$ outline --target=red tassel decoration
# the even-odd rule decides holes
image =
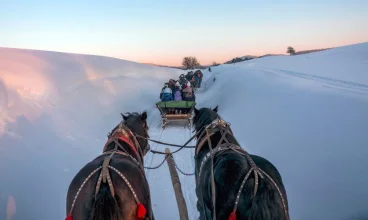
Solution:
[[[143,206],[140,202],[137,207],[137,217],[140,218],[140,219],[145,217],[146,213],[146,208],[145,210],[144,204]]]
[[[228,220],[236,220],[236,213],[234,210],[233,212],[231,212],[230,216],[229,214]]]
[[[68,215],[65,219],[66,220],[72,220],[72,215]]]

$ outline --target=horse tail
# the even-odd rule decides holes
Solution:
[[[246,214],[249,220],[274,219],[281,220],[286,219],[284,210],[282,200],[278,191],[272,183],[267,179],[260,179],[259,185],[257,193],[255,197],[251,198],[251,203],[249,208]],[[252,192],[253,192],[254,188],[254,181],[246,181],[249,183],[245,187],[247,192]],[[254,195],[252,193],[248,196]],[[285,200],[286,203],[286,197]]]
[[[101,182],[101,186],[99,191],[95,199],[91,210],[91,214],[89,220],[118,220],[122,219],[122,216],[120,208],[118,203],[116,199],[113,197],[107,184]]]

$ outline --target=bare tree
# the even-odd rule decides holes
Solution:
[[[200,64],[197,59],[196,57],[184,57],[182,63],[183,67],[186,69],[193,69],[198,66],[200,65]]]
[[[289,53],[291,55],[295,55],[295,49],[292,47],[290,45],[287,49],[287,53]]]

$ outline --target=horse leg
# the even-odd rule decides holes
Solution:
[[[200,213],[199,220],[212,220],[212,210],[206,205],[209,204],[212,208],[212,202],[211,198],[205,198],[207,194],[205,193],[206,189],[202,189],[198,184],[196,188],[197,202],[197,209],[199,212]],[[208,184],[210,182],[202,182],[201,186],[202,185]],[[210,190],[210,188],[207,188],[207,190],[209,193],[208,189]]]

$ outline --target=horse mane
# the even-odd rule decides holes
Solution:
[[[131,112],[127,112],[123,115],[127,115],[128,119],[130,116],[138,116],[141,115],[137,112],[135,112],[129,113]]]
[[[127,117],[128,120],[131,116],[139,116],[139,113],[138,112],[134,112],[132,113],[128,112],[124,114],[120,114],[124,117]],[[120,124],[118,124],[113,128],[109,134],[111,134],[118,128],[121,123],[125,124],[126,126],[127,124],[127,120],[123,120],[118,123]]]
[[[128,127],[128,125],[132,126],[133,127],[137,126],[133,124],[126,122],[132,117],[130,116],[135,116],[139,117],[139,113],[135,112],[132,113],[128,112],[124,114],[128,114],[127,115],[121,114],[123,117],[123,120],[120,121],[119,124],[118,124],[109,132],[107,136],[108,136],[109,139],[113,133],[118,129],[121,124],[123,124]],[[115,144],[113,143],[113,142],[109,144],[111,145]],[[126,121],[124,118],[124,117],[126,117]]]
[[[198,115],[196,114],[195,118],[194,116],[193,124],[197,125],[195,126],[197,131],[201,129],[202,127],[206,126],[211,123],[215,119],[220,117],[216,112],[208,108],[202,108],[198,111]]]

